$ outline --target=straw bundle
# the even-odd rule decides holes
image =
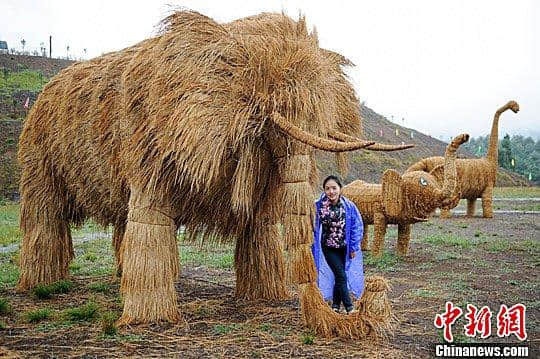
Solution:
[[[303,321],[319,335],[325,337],[331,337],[333,336],[355,338],[364,338],[371,334],[375,334],[376,336],[383,337],[392,332],[394,325],[394,317],[392,314],[390,303],[387,297],[387,292],[390,288],[385,279],[380,277],[367,277],[365,290],[361,298],[354,303],[355,307],[358,308],[358,312],[350,315],[341,315],[336,313],[325,303],[319,290],[315,284],[311,283],[307,283],[299,285]]]
[[[457,190],[460,199],[467,199],[467,216],[472,217],[475,213],[475,205],[477,197],[482,199],[483,218],[493,218],[493,211],[492,200],[498,166],[498,123],[501,114],[509,109],[516,113],[519,111],[519,105],[514,101],[510,101],[506,104],[497,110],[493,119],[488,150],[486,157],[479,159],[458,159],[456,163],[457,171]],[[429,157],[419,161],[408,168],[405,172],[420,171],[432,172],[435,168],[444,164],[444,157]],[[450,217],[450,210],[458,205],[459,201],[454,201],[442,207],[441,208],[441,217],[446,218]],[[440,174],[437,178],[441,179]]]
[[[118,321],[119,325],[141,322],[153,322],[163,320],[174,322],[181,318],[177,306],[177,299],[174,283],[179,274],[179,260],[175,234],[176,228],[169,205],[157,205],[137,188],[131,186],[128,221],[123,241],[120,249],[123,272],[121,280],[121,292],[123,293],[124,309],[122,316]]]

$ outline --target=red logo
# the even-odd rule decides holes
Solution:
[[[515,334],[517,338],[522,341],[527,338],[525,327],[525,316],[526,308],[523,304],[519,303],[509,308],[505,304],[501,305],[499,313],[497,315],[497,335],[500,337],[506,337],[512,334]]]
[[[453,341],[453,337],[451,327],[455,322],[463,313],[462,309],[454,306],[452,302],[446,302],[446,311],[442,314],[437,314],[435,318],[434,323],[437,328],[444,328],[443,336],[446,341],[451,342]]]
[[[502,304],[497,315],[497,336],[502,337],[507,337],[513,334],[521,341],[525,340],[527,336],[525,322],[526,306],[519,303],[509,308],[506,305]],[[475,337],[480,333],[480,338],[485,339],[491,335],[491,319],[493,314],[490,308],[485,306],[479,309],[475,306],[471,304],[467,304],[467,312],[464,317],[467,323],[464,325],[465,335],[469,337]],[[434,321],[435,327],[444,329],[443,332],[444,339],[448,342],[453,342],[452,326],[464,312],[461,308],[453,305],[453,303],[448,301],[445,306],[445,312],[436,315]]]

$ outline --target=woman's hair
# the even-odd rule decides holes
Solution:
[[[333,175],[329,175],[331,176],[326,177],[323,182],[323,190],[324,190],[326,183],[330,180],[334,180],[341,189],[343,187],[340,180],[337,176]]]

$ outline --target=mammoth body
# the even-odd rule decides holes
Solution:
[[[354,181],[343,188],[342,194],[353,201],[360,210],[365,227],[361,250],[368,250],[368,225],[374,224],[374,241],[371,249],[373,256],[380,256],[382,253],[387,224],[398,224],[398,239],[396,248],[398,255],[407,255],[412,224],[426,221],[437,207],[455,201],[457,196],[455,153],[458,147],[470,138],[466,133],[456,137],[447,147],[443,166],[439,165],[430,171],[414,171],[401,175],[393,170],[387,170],[383,175],[382,184],[373,184],[358,180]]]
[[[498,124],[500,116],[505,111],[510,109],[516,114],[519,110],[519,105],[514,101],[510,101],[506,104],[497,110],[493,120],[488,150],[485,158],[475,159],[457,159],[456,164],[458,179],[457,184],[461,199],[467,199],[467,216],[474,216],[476,199],[482,198],[483,217],[488,218],[493,218],[493,213],[492,200],[498,166]],[[431,171],[444,163],[444,157],[436,156],[423,159],[412,165],[405,172],[420,171]],[[459,200],[441,208],[441,217],[450,217],[450,209],[457,207]],[[439,173],[439,180],[442,178]]]
[[[40,283],[50,283],[66,277],[73,250],[69,225],[92,218],[101,224],[114,226],[113,241],[118,267],[122,272],[121,287],[125,307],[119,323],[176,321],[180,319],[174,282],[180,272],[175,231],[181,223],[191,232],[215,236],[235,242],[236,296],[247,299],[283,299],[288,297],[278,221],[285,225],[285,244],[290,253],[289,276],[300,286],[302,293],[317,293],[315,270],[311,253],[312,184],[317,176],[313,153],[315,149],[338,153],[373,146],[372,150],[394,150],[403,148],[377,144],[350,136],[362,135],[358,100],[342,69],[349,62],[340,55],[320,48],[315,34],[308,32],[304,19],[295,21],[281,14],[265,14],[222,24],[195,12],[176,12],[163,21],[160,35],[126,49],[73,65],[62,71],[46,85],[25,122],[19,145],[19,160],[22,168],[21,185],[21,227],[24,233],[21,254],[19,289],[26,290]],[[304,319],[312,328],[327,328],[323,335],[336,325],[320,324],[334,316],[304,313]],[[322,297],[309,297],[302,296],[304,311],[325,308]],[[342,325],[342,334],[356,330]]]

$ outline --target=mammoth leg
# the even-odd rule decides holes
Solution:
[[[408,251],[409,244],[411,231],[411,225],[409,224],[398,224],[398,231],[397,250],[397,254],[400,256],[406,256]]]
[[[122,273],[122,263],[121,246],[122,242],[125,232],[126,226],[125,222],[115,224],[113,232],[112,243],[114,251],[116,263],[116,275],[120,277]]]
[[[474,217],[475,213],[476,198],[472,198],[474,199],[467,199],[467,207],[466,216],[469,217]]]
[[[364,223],[363,233],[363,237],[361,245],[361,250],[364,251],[368,251],[369,249],[369,225],[365,224]]]
[[[165,203],[157,203],[148,195],[132,186],[129,203],[128,219],[123,240],[121,246],[122,274],[120,290],[123,297],[124,305],[122,316],[118,321],[119,325],[134,323],[154,322],[162,320],[172,322],[179,320],[181,316],[177,306],[177,296],[175,288],[175,282],[179,273],[179,265],[178,250],[175,234],[176,226],[173,219],[172,209]]]
[[[372,256],[377,257],[381,256],[383,249],[384,243],[384,239],[386,232],[386,225],[387,227],[386,219],[383,213],[377,211],[374,215],[374,239],[371,250]]]
[[[277,224],[263,221],[256,218],[254,226],[246,231],[247,233],[237,240],[235,251],[236,289],[235,294],[238,298],[250,300],[258,299],[275,300],[282,300],[289,297],[286,286],[285,275],[281,243],[279,239],[279,230]]]
[[[21,181],[22,198],[20,216],[20,224],[23,235],[20,257],[20,276],[17,287],[21,291],[30,289],[39,284],[49,284],[67,277],[69,263],[74,257],[71,234],[68,221],[64,214],[64,208],[67,204],[67,197],[60,187],[59,181],[53,180],[51,175],[47,176],[40,176],[39,170],[32,173],[24,172]]]
[[[493,188],[492,186],[488,186],[484,191],[482,194],[482,203],[483,217],[486,218],[493,218],[493,208],[492,204],[493,192]]]

